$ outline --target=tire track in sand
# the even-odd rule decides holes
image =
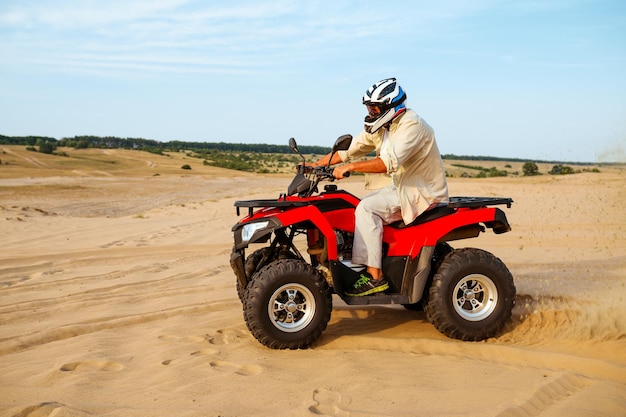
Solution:
[[[214,300],[210,304],[201,303],[146,313],[121,316],[104,317],[96,320],[90,320],[66,325],[59,327],[11,338],[0,343],[0,355],[4,355],[34,347],[95,332],[148,323],[177,316],[219,311],[236,307],[239,302],[230,300]]]
[[[97,288],[65,295],[61,304],[58,298],[37,299],[0,306],[0,317],[5,321],[9,320],[16,322],[23,318],[31,321],[36,315],[46,314],[42,309],[50,307],[56,313],[82,310],[93,305],[99,305],[115,301],[124,302],[131,302],[135,299],[145,297],[153,301],[181,295],[194,294],[200,291],[211,291],[217,287],[201,284],[192,284],[178,288],[171,288],[173,283],[177,282],[181,283],[198,278],[198,276],[211,277],[221,272],[212,270],[201,273],[185,273],[154,280],[115,285]]]
[[[209,294],[225,283],[210,278],[222,273],[226,266],[208,268],[205,264],[206,255],[199,255],[196,248],[194,251],[182,251],[182,256],[164,260],[159,250],[143,252],[137,257],[111,259],[101,254],[82,254],[78,260],[62,261],[58,264],[46,262],[29,271],[32,275],[32,282],[2,289],[2,301],[9,302],[0,306],[0,320],[3,330],[0,340],[0,356],[53,342],[100,331],[114,329],[167,319],[173,317],[231,309],[239,304],[235,298],[212,300]],[[95,275],[80,274],[94,269],[115,268],[126,261],[127,268],[111,270]],[[46,276],[46,271],[55,270],[54,276]],[[58,277],[70,274],[76,275],[62,280]],[[93,317],[89,320],[76,321],[82,317]],[[28,329],[28,333],[22,334],[23,329]],[[154,262],[155,256],[160,262]],[[82,271],[82,263],[86,269]]]
[[[520,404],[508,408],[497,414],[495,417],[532,417],[539,416],[558,403],[567,399],[575,395],[583,389],[591,385],[591,383],[579,377],[570,374],[566,374],[558,377],[552,381],[546,384],[541,386],[532,394]]]
[[[58,415],[70,417],[82,417],[93,416],[94,414],[83,411],[58,402],[43,402],[15,411],[15,414],[11,414],[11,417],[52,417]]]

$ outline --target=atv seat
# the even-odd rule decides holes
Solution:
[[[416,225],[431,221],[444,216],[454,213],[455,209],[451,206],[446,203],[443,203],[432,209],[426,211],[419,215],[414,221],[407,225],[403,220],[400,220],[389,224],[389,226],[399,229]]]

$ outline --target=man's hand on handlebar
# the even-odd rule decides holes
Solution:
[[[349,164],[346,164],[335,167],[333,171],[333,175],[335,179],[342,179],[350,176],[350,173]]]

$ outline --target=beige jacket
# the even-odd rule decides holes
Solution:
[[[377,156],[381,158],[397,190],[400,202],[403,220],[407,224],[411,222],[420,214],[436,203],[448,203],[448,190],[443,163],[436,143],[433,129],[418,115],[412,110],[408,109],[405,113],[393,120],[389,128],[387,140],[383,145],[386,129],[382,128],[373,134],[369,134],[364,131],[354,138],[349,149],[337,152],[343,161],[347,162],[365,156],[375,150]]]

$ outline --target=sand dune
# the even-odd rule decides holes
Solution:
[[[335,297],[333,314],[327,330],[311,350],[275,351],[261,346],[246,329],[229,262],[232,224],[237,221],[233,204],[236,199],[275,197],[285,189],[290,177],[243,174],[220,170],[184,175],[168,172],[158,176],[86,170],[72,174],[37,175],[50,163],[36,157],[29,175],[0,177],[0,412],[0,416],[489,416],[626,416],[626,216],[626,172],[615,166],[602,172],[553,177],[449,180],[452,195],[511,196],[516,202],[507,212],[514,231],[504,235],[483,234],[479,239],[457,242],[453,246],[477,246],[493,252],[507,264],[514,276],[519,293],[513,319],[502,336],[479,343],[458,342],[439,334],[421,313],[394,306],[349,307]],[[340,184],[358,195],[364,195],[361,180],[355,177]],[[141,167],[147,171],[164,163],[156,155]]]

